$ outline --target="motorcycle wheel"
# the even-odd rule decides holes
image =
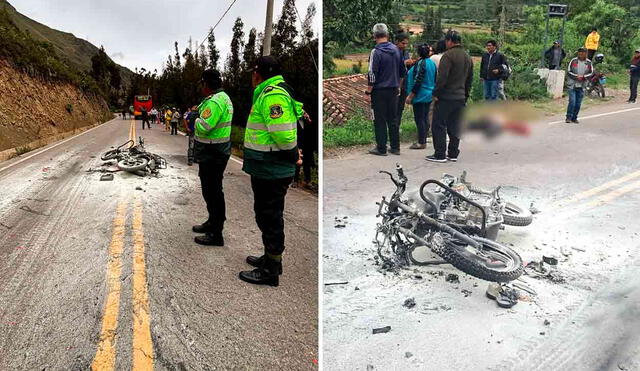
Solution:
[[[531,212],[514,204],[510,202],[506,202],[505,207],[503,213],[503,224],[514,226],[527,226],[531,224],[533,220],[533,216]]]
[[[602,98],[605,98],[606,94],[605,95],[605,90],[603,85],[598,85],[597,90],[598,95]]]
[[[509,282],[514,280],[521,276],[524,269],[521,257],[513,250],[494,241],[478,237],[471,237],[476,241],[482,244],[482,250],[480,251],[460,241],[452,239],[446,240],[440,253],[442,258],[460,270],[470,275],[487,281],[496,282]]]
[[[134,171],[145,169],[148,164],[148,160],[144,158],[136,157],[128,157],[118,162],[118,167],[123,170],[129,172],[136,172]]]

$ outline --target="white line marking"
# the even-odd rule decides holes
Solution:
[[[610,115],[638,110],[640,110],[640,107],[635,107],[637,108],[632,108],[616,111],[599,114],[592,115],[588,116],[580,117],[581,120],[600,117]],[[563,123],[566,121],[562,120],[561,121],[557,121],[549,122],[548,125]]]
[[[81,133],[63,140],[49,147],[46,147],[30,155],[0,169],[0,172],[12,167],[27,160],[44,152],[54,148],[71,140],[94,130],[117,119],[118,118],[113,119]]]

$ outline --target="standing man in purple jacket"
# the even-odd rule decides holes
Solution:
[[[370,154],[387,156],[387,136],[390,143],[390,153],[400,155],[399,126],[396,118],[400,84],[406,73],[401,53],[397,46],[389,41],[389,35],[387,25],[380,23],[373,26],[373,35],[377,44],[371,52],[369,60],[369,79],[366,94],[371,95],[371,101],[374,117],[374,127],[377,146],[369,151]]]

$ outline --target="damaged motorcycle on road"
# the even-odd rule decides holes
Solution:
[[[377,203],[379,207],[377,217],[382,217],[382,222],[377,224],[375,241],[379,257],[388,265],[405,265],[410,263],[421,265],[441,264],[445,262],[424,259],[430,250],[450,264],[464,272],[480,279],[496,282],[507,282],[517,279],[523,272],[523,263],[521,257],[514,250],[495,241],[502,225],[525,226],[532,222],[532,216],[530,212],[502,199],[499,194],[500,186],[490,192],[474,187],[466,181],[466,172],[459,178],[445,174],[441,180],[428,180],[422,183],[418,191],[405,194],[408,180],[401,166],[396,164],[396,176],[386,170],[379,172],[389,175],[397,189],[388,201],[383,195],[382,201]]]

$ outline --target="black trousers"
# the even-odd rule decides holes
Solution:
[[[256,221],[259,228],[262,233],[262,237],[265,253],[273,255],[281,255],[285,248],[284,219],[283,215],[285,203],[285,197],[292,179],[292,177],[276,179],[264,179],[251,176],[251,183],[254,196],[254,209]]]
[[[429,128],[429,113],[431,102],[425,103],[417,103],[413,104],[414,117],[417,128],[418,140],[418,144],[426,144],[427,133]]]
[[[387,138],[389,139],[391,150],[399,150],[400,146],[399,139],[399,127],[397,123],[398,90],[395,88],[388,89],[373,89],[371,96],[371,102],[374,115],[374,120],[375,136],[378,150],[382,153],[387,153]]]
[[[637,96],[638,84],[640,80],[640,76],[631,76],[630,79],[630,96],[629,100],[634,102],[637,98]]]
[[[169,134],[173,135],[177,135],[177,123],[175,122],[171,122],[171,133]]]
[[[435,104],[432,127],[432,134],[434,149],[434,156],[439,159],[444,159],[447,155],[453,158],[457,158],[459,154],[459,148],[461,125],[461,121],[463,110],[465,106],[465,100],[438,100]],[[447,149],[447,135],[449,138],[449,144]]]
[[[146,123],[148,128],[150,129],[151,128],[149,119],[144,117],[142,119],[142,130],[146,129],[145,128],[145,123]]]
[[[221,233],[223,229],[226,218],[226,208],[223,190],[223,182],[224,172],[228,163],[229,155],[213,161],[203,162],[199,163],[199,175],[201,183],[203,197],[205,201],[208,213],[208,222],[211,226],[210,233]]]

